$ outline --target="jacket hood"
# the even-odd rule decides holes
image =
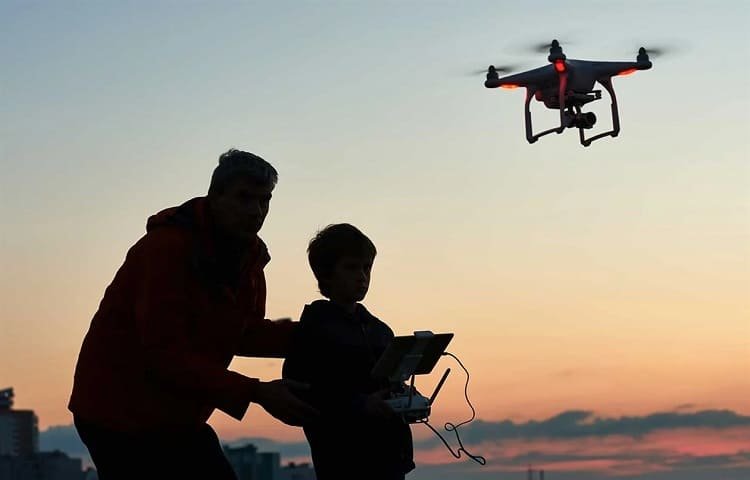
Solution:
[[[200,222],[206,224],[202,226],[208,227],[207,205],[207,201],[205,197],[196,197],[178,206],[164,209],[155,214],[151,215],[147,220],[146,227],[147,232],[151,231],[155,228],[163,226],[176,226],[188,228],[192,228],[199,227]]]
[[[343,308],[328,300],[318,299],[304,306],[303,315],[311,315],[317,318],[347,318],[353,315],[345,312]],[[364,322],[369,322],[379,320],[367,310],[363,304],[357,302],[354,318],[359,321]]]
[[[213,231],[213,223],[210,216],[207,197],[197,197],[187,201],[181,205],[164,209],[149,217],[146,224],[146,231],[151,232],[156,229],[166,227],[175,227],[183,229],[198,237],[202,246],[203,254],[209,257],[216,257],[216,248]],[[267,264],[271,260],[266,244],[256,235],[249,247],[252,256],[261,267]]]

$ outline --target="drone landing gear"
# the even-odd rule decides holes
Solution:
[[[596,140],[607,136],[618,137],[620,129],[619,120],[619,116],[616,97],[611,81],[611,76],[603,79],[598,80],[608,92],[611,98],[612,130],[595,135],[589,138],[585,138],[584,128],[579,127],[579,135],[580,143],[584,146],[590,146],[591,143]],[[580,107],[576,107],[578,113],[580,113]]]
[[[541,137],[554,132],[560,134],[567,128],[578,128],[580,141],[583,146],[589,146],[595,140],[608,136],[617,137],[620,131],[619,118],[616,96],[611,81],[611,77],[598,80],[611,96],[612,130],[600,133],[589,138],[585,137],[584,130],[592,128],[596,120],[596,116],[590,112],[585,113],[580,110],[582,105],[601,98],[601,90],[595,90],[587,94],[583,94],[572,92],[567,92],[567,98],[571,100],[570,105],[566,107],[566,80],[565,75],[560,75],[560,92],[553,108],[559,108],[560,114],[560,125],[536,134],[533,133],[530,106],[531,99],[537,95],[538,90],[528,86],[525,104],[525,114],[526,138],[529,143],[534,143]]]
[[[563,125],[546,130],[543,131],[537,134],[533,134],[531,115],[529,105],[531,100],[534,96],[534,92],[528,89],[525,104],[525,114],[526,136],[528,142],[532,144],[536,142],[541,137],[553,132],[559,134],[563,132],[565,128]]]
[[[526,136],[528,143],[534,143],[541,137],[550,133],[554,132],[558,134],[562,133],[565,129],[565,114],[564,110],[565,106],[565,94],[567,87],[567,74],[561,73],[559,76],[559,91],[558,98],[563,99],[560,103],[560,126],[543,131],[537,134],[533,134],[532,127],[532,123],[530,109],[530,105],[531,99],[537,94],[537,88],[527,87],[527,93],[525,103],[525,114]]]

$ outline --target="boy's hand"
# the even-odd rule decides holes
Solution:
[[[288,317],[284,317],[284,318],[273,319],[271,320],[274,324],[281,325],[285,325],[293,323],[292,319]]]
[[[367,396],[365,401],[364,410],[366,415],[373,417],[390,420],[394,420],[398,418],[397,414],[393,410],[384,400],[389,397],[390,389],[384,389],[375,392]]]
[[[297,426],[301,426],[315,420],[319,415],[318,411],[292,393],[293,390],[304,390],[310,387],[302,383],[286,379],[279,379],[268,382],[260,382],[257,392],[257,397],[256,402],[262,406],[269,414],[288,425]]]

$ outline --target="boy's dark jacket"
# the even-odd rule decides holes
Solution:
[[[321,411],[320,420],[303,428],[310,444],[313,461],[319,480],[339,477],[350,466],[361,472],[381,472],[386,475],[410,472],[414,467],[412,437],[409,425],[398,419],[391,421],[364,415],[365,396],[389,386],[387,380],[371,378],[370,373],[377,360],[394,337],[392,330],[384,323],[371,314],[359,303],[353,316],[334,303],[324,300],[319,300],[305,306],[291,351],[283,366],[283,377],[310,383],[310,390],[300,395]]]

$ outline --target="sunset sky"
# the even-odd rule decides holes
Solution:
[[[418,469],[407,478],[525,478],[527,464],[547,470],[547,479],[611,478],[678,479],[750,478],[750,69],[749,6],[745,1],[647,1],[176,2],[33,2],[0,0],[0,378],[0,387],[15,387],[17,408],[35,409],[45,432],[65,431],[73,420],[66,407],[80,343],[107,285],[152,213],[204,194],[219,154],[233,146],[262,155],[281,175],[261,237],[270,247],[268,317],[298,317],[303,305],[319,297],[304,251],[312,234],[329,223],[350,222],[364,231],[379,248],[366,306],[401,335],[420,330],[456,333],[450,348],[472,372],[469,393],[481,422],[466,427],[467,449],[487,456],[487,467],[454,459],[424,426],[414,426]],[[539,67],[547,58],[523,48],[559,37],[569,59],[634,60],[639,46],[671,47],[671,55],[653,58],[654,69],[614,80],[621,116],[621,136],[582,147],[574,130],[527,144],[523,128],[523,90],[484,89],[484,76],[469,74],[492,63]],[[241,423],[217,412],[210,421],[224,440],[265,439],[290,457],[306,455],[301,430],[282,425],[254,405]],[[417,378],[418,388],[430,392],[445,367],[453,370],[432,414],[435,427],[470,416],[463,394],[464,373],[447,357],[430,376]],[[231,368],[268,381],[281,375],[278,360],[236,359]],[[595,107],[601,130],[609,126],[607,94]],[[539,129],[555,117],[534,102]]]

